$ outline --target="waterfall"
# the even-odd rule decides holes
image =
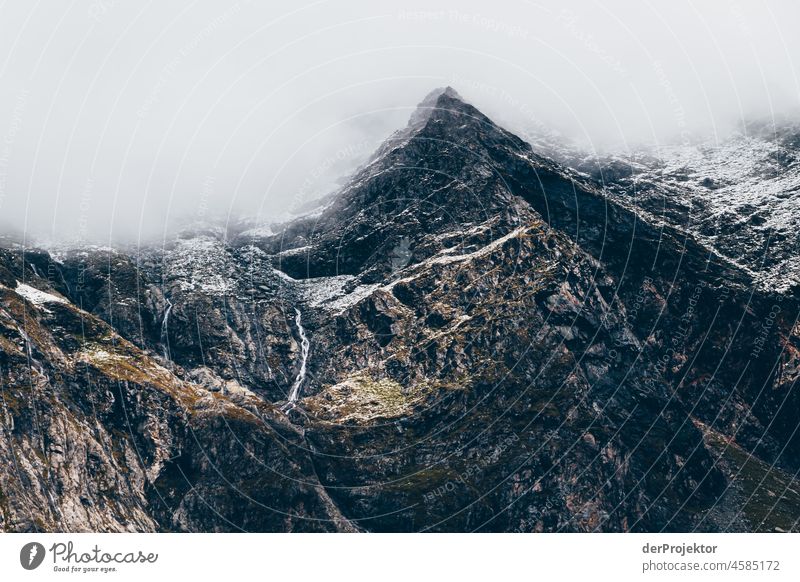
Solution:
[[[300,395],[301,388],[306,376],[308,355],[309,353],[310,343],[303,328],[301,312],[295,307],[296,316],[295,321],[300,339],[301,357],[301,365],[297,376],[289,393],[287,405],[283,408],[286,410],[293,407]]]
[[[169,318],[173,305],[169,298],[165,297],[166,307],[163,320],[162,322],[160,340],[164,350],[164,356],[166,360],[170,360],[169,346],[168,329]]]

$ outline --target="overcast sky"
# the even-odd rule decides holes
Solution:
[[[9,0],[0,7],[0,224],[46,237],[92,242],[162,236],[168,224],[240,213],[269,221],[334,188],[335,180],[365,159],[381,140],[405,123],[413,107],[434,87],[449,85],[495,120],[526,137],[554,129],[590,147],[628,149],[638,143],[721,136],[743,118],[797,115],[800,91],[798,76],[800,4],[796,0],[627,2],[427,1],[394,3],[347,0],[310,2],[171,2],[107,0]]]

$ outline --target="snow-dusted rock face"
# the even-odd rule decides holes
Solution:
[[[208,296],[225,296],[233,294],[237,287],[235,279],[235,268],[223,241],[213,237],[202,235],[186,239],[180,238],[163,253],[164,273],[179,286],[181,291],[188,292],[196,290]]]
[[[784,125],[771,128],[753,125],[745,130],[720,140],[688,145],[668,145],[629,156],[582,158],[573,152],[570,161],[576,168],[588,173],[612,194],[642,210],[654,222],[662,221],[686,230],[716,252],[751,273],[760,287],[787,293],[800,287],[800,125]]]
[[[779,153],[795,147],[790,139],[743,138],[713,149],[691,148],[639,159],[633,169],[605,159],[602,173],[576,161],[569,169],[502,129],[449,89],[431,93],[405,129],[392,136],[340,191],[305,217],[283,224],[198,225],[158,245],[135,250],[65,249],[58,256],[9,244],[0,249],[0,386],[3,390],[0,456],[14,450],[22,470],[0,470],[0,523],[5,530],[320,531],[674,531],[796,529],[800,503],[790,478],[800,467],[798,302],[789,274],[793,161]],[[754,266],[760,238],[787,235],[766,279]],[[30,514],[29,494],[42,512]]]
[[[59,295],[45,292],[18,281],[15,289],[16,293],[27,300],[31,304],[44,309],[47,304],[56,303],[67,303],[68,301]]]

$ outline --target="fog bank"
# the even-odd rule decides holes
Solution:
[[[366,159],[384,138],[404,124],[415,106],[431,88],[450,84],[466,99],[500,123],[530,140],[551,132],[589,148],[627,149],[641,143],[722,138],[744,119],[797,118],[800,90],[798,71],[800,6],[795,2],[551,2],[404,2],[402,9],[373,2],[215,2],[125,3],[114,0],[36,4],[15,0],[4,5],[0,19],[0,225],[51,240],[100,243],[163,236],[174,223],[244,215],[268,222],[289,216],[309,201],[336,188],[336,181]]]

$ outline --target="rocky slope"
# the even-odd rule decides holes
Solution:
[[[301,434],[273,405],[232,381],[217,390],[180,378],[173,367],[120,336],[109,324],[75,305],[50,282],[36,275],[33,267],[45,257],[5,251],[0,272],[0,326],[0,380],[2,387],[2,452],[4,469],[0,477],[0,504],[3,528],[8,531],[111,531],[326,530],[351,528],[338,512],[317,479]]]
[[[595,180],[620,202],[633,204],[653,222],[669,224],[689,231],[706,245],[753,275],[759,287],[797,294],[800,287],[800,272],[798,231],[800,215],[800,129],[797,124],[784,123],[751,123],[729,137],[698,144],[666,145],[625,156],[587,156],[561,149],[560,153],[565,162]]]
[[[735,531],[797,529],[800,516],[795,476],[800,467],[797,300],[791,284],[771,286],[680,220],[657,220],[651,209],[628,199],[624,175],[611,187],[583,168],[567,169],[498,126],[448,88],[427,96],[405,129],[394,135],[315,215],[266,231],[229,232],[214,228],[184,232],[166,245],[132,251],[82,248],[54,256],[7,243],[0,257],[3,466],[0,476],[0,521],[4,530],[333,531]]]

